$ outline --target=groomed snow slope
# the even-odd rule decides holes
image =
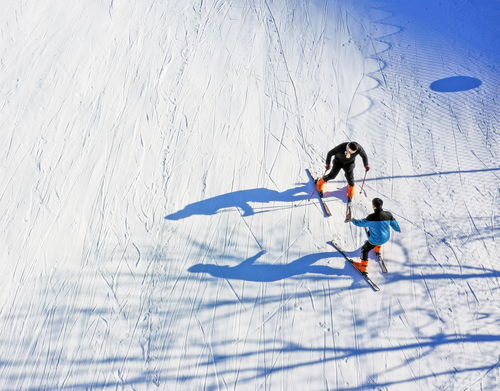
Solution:
[[[72,1],[26,2],[3,0],[0,16],[0,127],[4,138],[0,146],[0,390],[27,390],[494,390],[498,385],[500,341],[498,247],[499,200],[498,77],[498,2],[421,0],[418,6],[399,1],[256,0],[208,1]],[[383,275],[373,259],[368,270],[382,290],[374,293],[327,242],[334,238],[355,258],[366,236],[360,228],[344,223],[345,181],[342,174],[329,184],[326,199],[334,216],[324,219],[316,199],[308,200],[311,189],[304,170],[309,168],[321,175],[327,151],[347,139],[360,142],[368,153],[371,166],[363,194],[357,194],[353,212],[358,219],[370,212],[370,198],[382,197],[403,228],[384,248],[389,274]],[[364,172],[359,158],[355,176],[360,180]]]

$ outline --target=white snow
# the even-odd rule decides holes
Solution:
[[[3,1],[0,16],[0,203],[0,390],[369,390],[496,390],[499,382],[500,338],[498,239],[500,173],[498,123],[499,1],[294,0],[48,1]],[[370,212],[370,198],[381,197],[403,227],[383,248],[389,273],[383,275],[374,259],[368,270],[382,290],[375,293],[327,242],[334,238],[355,258],[365,238],[363,230],[344,222],[344,174],[327,185],[331,217],[324,218],[315,198],[308,200],[311,187],[305,172],[306,167],[321,175],[327,151],[343,141],[356,140],[367,150],[371,166],[363,194],[357,194],[353,214],[360,219]],[[464,75],[480,80],[481,86],[455,93],[431,90],[432,81]],[[359,188],[364,172],[359,157],[355,173]]]

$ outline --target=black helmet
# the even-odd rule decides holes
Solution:
[[[358,145],[354,142],[349,142],[348,144],[348,148],[352,151],[357,151],[358,147]]]
[[[382,209],[383,204],[383,200],[379,198],[375,198],[372,200],[372,204],[375,209]]]

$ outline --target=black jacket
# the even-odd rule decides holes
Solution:
[[[326,165],[330,165],[332,157],[334,157],[334,163],[339,164],[344,167],[354,163],[355,158],[359,154],[363,161],[364,166],[367,167],[368,165],[368,159],[366,154],[364,150],[359,143],[353,142],[357,147],[357,151],[348,158],[344,155],[348,144],[347,142],[340,144],[328,152],[326,159]]]

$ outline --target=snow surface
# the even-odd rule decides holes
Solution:
[[[0,146],[0,260],[0,389],[5,390],[493,390],[498,389],[500,340],[498,229],[500,180],[498,124],[499,0],[344,1],[308,0],[33,1],[3,0],[0,16],[0,122],[3,140]],[[353,213],[358,219],[370,212],[370,198],[380,196],[403,228],[384,248],[389,274],[383,275],[373,259],[368,269],[382,290],[374,293],[327,242],[334,238],[355,258],[365,238],[363,230],[345,222],[345,181],[342,174],[328,185],[327,201],[334,216],[324,219],[316,199],[308,200],[311,189],[304,169],[321,174],[327,150],[349,139],[362,143],[372,164],[365,186],[366,195],[357,195]],[[356,180],[363,177],[361,161],[357,161]],[[456,92],[444,92],[450,79]],[[460,82],[464,79],[478,81],[471,87]]]

